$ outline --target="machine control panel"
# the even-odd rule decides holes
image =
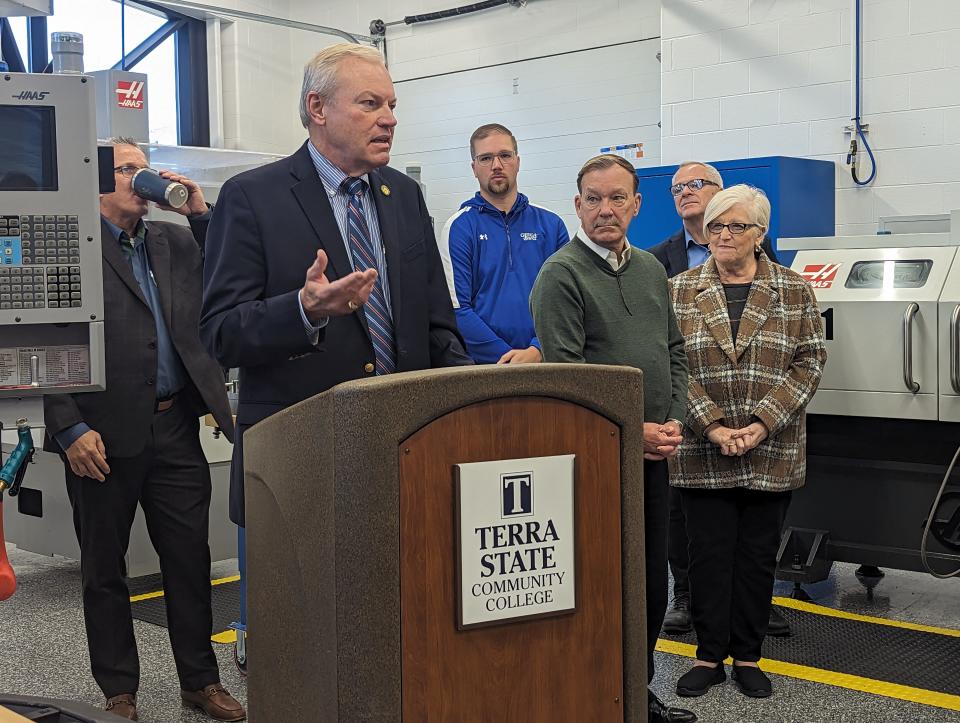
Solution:
[[[0,217],[0,311],[9,310],[54,308],[77,308],[83,305],[82,281],[78,216],[69,214],[21,215],[3,213]]]
[[[79,218],[75,215],[35,215],[21,217],[20,222],[21,228],[20,243],[22,251],[22,263],[28,265],[34,264],[73,263],[80,264]],[[0,234],[4,230],[0,220]]]
[[[99,172],[95,126],[95,89],[92,77],[79,75],[1,73],[0,78],[0,328],[0,400],[63,392],[99,391],[104,388],[102,262],[100,243]]]

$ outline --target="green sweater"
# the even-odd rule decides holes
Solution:
[[[669,419],[685,420],[688,383],[688,369],[684,343],[673,310],[664,269],[653,255],[633,247],[629,261],[615,272],[606,261],[576,237],[545,261],[530,296],[530,307],[545,362],[590,363],[633,366],[644,372],[644,418],[646,422],[662,423]]]

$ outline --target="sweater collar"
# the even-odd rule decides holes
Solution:
[[[629,240],[625,237],[625,246],[622,261],[618,264],[618,260],[615,253],[600,245],[592,241],[580,226],[575,236],[580,239],[584,245],[602,260],[614,272],[620,271],[626,267],[631,257],[631,246]]]
[[[578,234],[573,237],[571,243],[572,247],[578,250],[583,257],[592,263],[603,272],[611,276],[615,277],[625,272],[629,265],[629,258],[622,264],[619,270],[615,271],[604,257],[588,244],[593,244],[585,236]],[[607,253],[606,249],[602,250]]]

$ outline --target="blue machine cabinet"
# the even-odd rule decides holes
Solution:
[[[835,234],[835,168],[833,162],[789,157],[774,156],[768,157],[711,162],[721,173],[725,186],[744,183],[763,189],[771,202],[772,212],[769,234],[775,248],[779,237],[831,236]],[[669,188],[673,176],[678,166],[673,165],[637,169],[642,197],[641,211],[627,232],[632,245],[642,248],[653,246],[679,230],[681,226]],[[781,264],[789,266],[796,252],[776,251]]]

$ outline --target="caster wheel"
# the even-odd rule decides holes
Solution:
[[[245,644],[238,641],[233,648],[233,654],[235,665],[240,675],[243,677],[247,677],[247,657],[245,649]]]

